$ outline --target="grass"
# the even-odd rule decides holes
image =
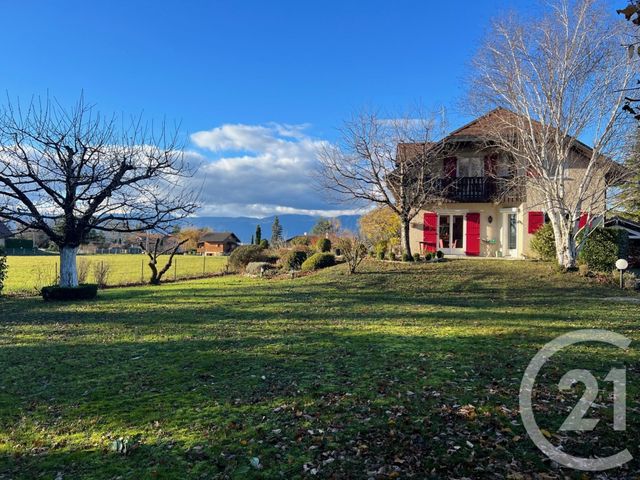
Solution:
[[[8,256],[8,262],[9,268],[4,293],[8,294],[19,293],[32,293],[39,290],[44,286],[55,283],[58,274],[59,256]],[[79,263],[85,262],[89,265],[87,282],[94,282],[93,266],[102,263],[109,266],[108,285],[114,286],[141,283],[149,280],[150,272],[145,255],[136,255],[118,254],[116,255],[90,255],[77,257]],[[166,279],[194,277],[222,271],[226,263],[227,257],[176,256],[171,270],[164,275]],[[166,262],[168,256],[159,258],[162,265]]]
[[[607,328],[640,341],[640,315],[637,305],[604,302],[602,298],[621,295],[609,287],[590,284],[576,275],[560,274],[541,262],[455,261],[441,264],[415,265],[369,263],[357,276],[348,276],[343,265],[295,280],[262,280],[231,276],[151,287],[133,287],[103,291],[96,302],[50,305],[33,298],[7,298],[0,303],[0,473],[4,479],[62,478],[85,479],[315,478],[528,478],[526,472],[545,473],[545,478],[592,478],[587,474],[556,468],[529,442],[518,415],[518,388],[526,365],[541,346],[558,335],[579,328]],[[626,447],[638,458],[638,356],[637,347],[623,353],[599,344],[582,344],[556,357],[543,370],[534,399],[539,424],[569,453],[604,456]],[[559,426],[578,396],[559,393],[556,382],[569,368],[589,368],[605,387],[604,377],[612,366],[627,366],[628,431],[615,433],[611,427],[611,404],[604,391],[592,416],[603,417],[595,433],[576,434],[558,433]],[[628,478],[640,468],[637,458],[625,468],[609,472],[609,478]],[[120,437],[130,443],[127,454],[116,452],[112,445]]]

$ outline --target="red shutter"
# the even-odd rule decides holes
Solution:
[[[588,213],[581,213],[581,215],[579,221],[579,226],[578,224],[579,229],[581,229],[587,224],[588,218]]]
[[[466,218],[466,255],[473,256],[479,256],[480,252],[480,213],[467,213]]]
[[[528,215],[528,233],[533,234],[540,228],[541,228],[544,223],[544,213],[537,211],[530,211]]]
[[[443,163],[444,173],[445,177],[450,178],[456,178],[457,174],[457,157],[449,157],[444,159]]]
[[[438,217],[435,212],[428,212],[424,214],[423,238],[425,251],[428,252],[436,252],[437,248],[437,237]]]

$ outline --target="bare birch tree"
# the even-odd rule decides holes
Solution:
[[[519,174],[527,176],[527,188],[533,195],[529,202],[537,202],[547,213],[554,230],[558,263],[566,268],[574,267],[580,246],[576,240],[582,211],[601,216],[609,199],[605,198],[607,188],[622,171],[614,160],[619,160],[627,143],[630,117],[621,111],[625,101],[624,90],[632,78],[633,66],[621,48],[620,26],[597,0],[554,0],[541,17],[532,21],[510,16],[496,20],[475,61],[470,87],[471,104],[486,111],[487,107],[505,107],[509,112],[497,115],[486,134],[488,142],[502,150],[515,161]],[[578,139],[592,144],[590,149]]]
[[[67,109],[56,102],[46,99],[31,102],[24,111],[18,103],[9,102],[0,112],[0,217],[24,228],[44,232],[60,249],[60,286],[78,286],[76,258],[79,246],[91,232],[109,231],[124,232],[161,231],[194,212],[197,207],[195,195],[182,187],[182,182],[194,172],[185,160],[175,135],[162,126],[158,129],[142,124],[138,119],[126,124],[116,117],[103,117],[81,99],[73,108]]]
[[[442,183],[435,169],[439,159],[446,155],[445,145],[438,140],[444,138],[444,123],[435,117],[428,118],[421,114],[392,119],[381,118],[378,113],[363,111],[344,124],[339,142],[325,148],[321,155],[319,176],[321,185],[341,200],[352,202],[360,206],[372,203],[387,206],[399,216],[401,223],[401,241],[403,252],[411,258],[411,247],[409,238],[410,222],[426,204],[442,197]]]

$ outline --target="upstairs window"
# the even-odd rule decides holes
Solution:
[[[457,163],[458,168],[457,177],[484,177],[484,158],[478,157],[460,157]]]

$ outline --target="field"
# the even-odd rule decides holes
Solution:
[[[58,273],[59,258],[55,256],[8,256],[9,270],[4,293],[8,294],[17,293],[34,293],[44,286],[55,283]],[[148,281],[150,277],[150,271],[147,262],[148,258],[144,255],[123,255],[90,255],[77,257],[79,264],[84,263],[88,264],[88,283],[95,281],[93,271],[94,266],[101,263],[109,265],[108,285],[124,285]],[[226,264],[226,257],[176,256],[172,269],[164,275],[166,279],[183,278],[189,278],[222,271]],[[161,257],[160,262],[166,261],[167,257]]]
[[[362,274],[348,276],[343,265],[299,279],[267,280],[230,276],[161,285],[104,290],[97,301],[74,304],[46,304],[36,298],[6,298],[0,302],[0,479],[45,479],[386,478],[606,478],[560,468],[545,458],[527,437],[518,413],[518,392],[524,369],[541,346],[558,335],[579,328],[609,328],[635,340],[626,353],[600,344],[583,344],[558,355],[541,371],[534,398],[538,422],[552,443],[573,454],[606,456],[628,446],[635,459],[625,467],[607,473],[607,478],[634,478],[640,468],[638,413],[640,314],[637,304],[611,302],[605,298],[622,295],[610,287],[592,284],[574,274],[560,274],[544,263],[493,261],[455,261],[426,265],[367,263]],[[604,378],[612,366],[627,367],[627,431],[612,431],[610,391],[603,391],[588,416],[603,418],[593,433],[559,432],[560,424],[577,400],[579,391],[559,392],[557,382],[569,367],[590,369],[605,389]]]

